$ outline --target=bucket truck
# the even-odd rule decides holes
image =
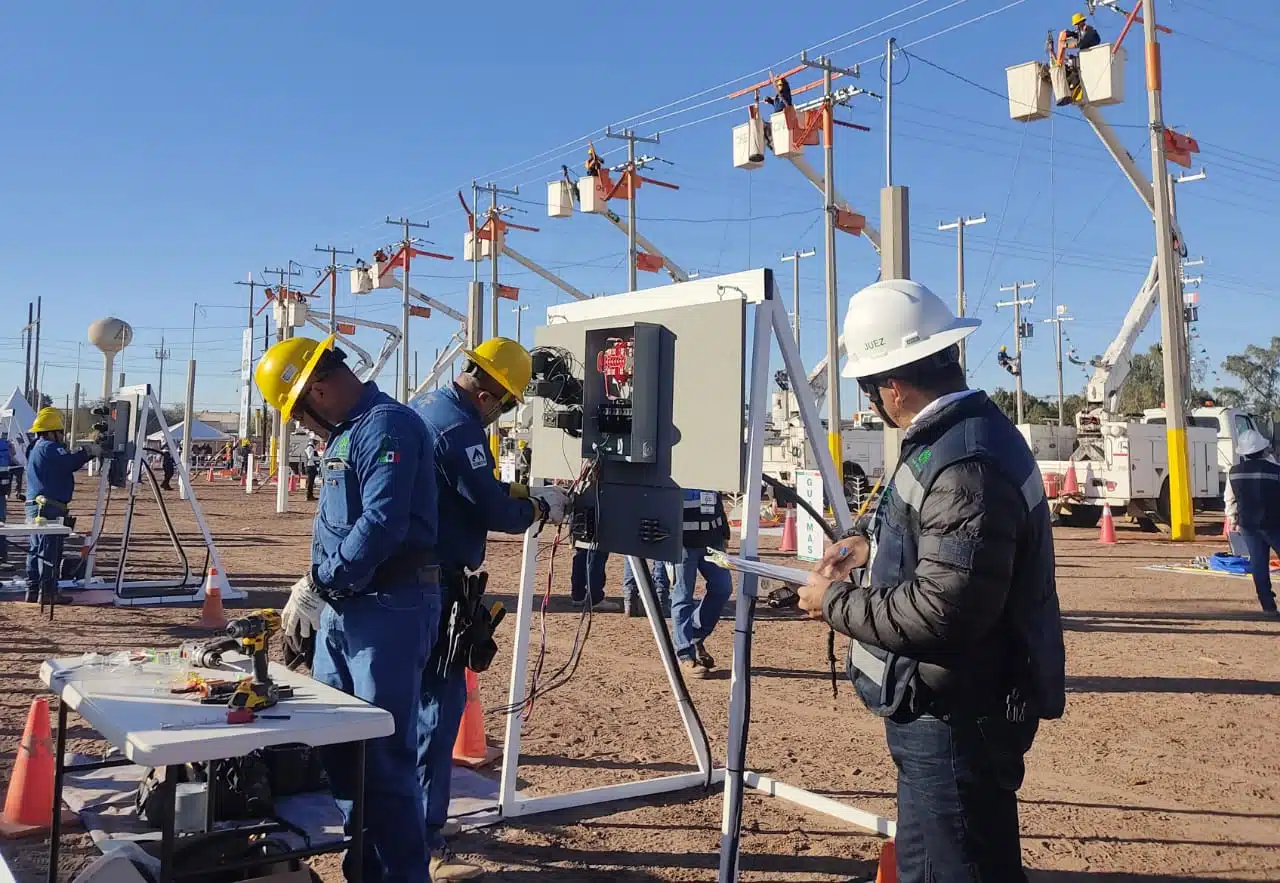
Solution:
[[[1168,452],[1162,411],[1158,409],[1136,421],[1118,413],[1119,392],[1130,373],[1134,346],[1158,306],[1160,265],[1155,258],[1115,338],[1102,356],[1089,362],[1094,370],[1086,388],[1086,402],[1072,427],[1019,426],[1040,464],[1048,495],[1055,500],[1055,512],[1063,523],[1081,526],[1097,524],[1103,504],[1167,524],[1169,516]],[[1006,68],[1010,118],[1024,123],[1047,118],[1052,114],[1052,104],[1075,104],[1149,210],[1155,216],[1154,183],[1140,170],[1098,108],[1123,102],[1125,50],[1121,47],[1124,31],[1115,43],[1103,43],[1065,59],[1062,41],[1048,41],[1049,63],[1034,61]],[[1198,506],[1207,507],[1221,500],[1224,474],[1234,460],[1234,440],[1250,418],[1229,409],[1201,409],[1214,414],[1193,412],[1186,431],[1192,496]],[[1187,159],[1198,149],[1192,140],[1166,129],[1166,140],[1175,143]],[[1173,248],[1184,259],[1187,249],[1175,216],[1172,220]],[[1159,168],[1154,181],[1172,192],[1172,178]],[[1075,73],[1075,83],[1069,81],[1069,69]]]

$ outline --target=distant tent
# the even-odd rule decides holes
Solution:
[[[16,387],[12,393],[0,408],[0,432],[8,432],[11,439],[16,438],[18,434],[27,432],[35,418],[35,412]]]
[[[204,442],[223,441],[231,438],[231,435],[209,424],[196,420],[193,425],[192,441],[198,443]],[[182,442],[185,437],[185,422],[180,422],[170,427],[176,442]],[[155,442],[162,440],[163,436],[162,431],[155,431],[148,436],[148,441]]]

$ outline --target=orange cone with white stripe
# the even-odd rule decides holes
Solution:
[[[226,629],[227,621],[223,607],[220,588],[221,583],[217,567],[211,567],[206,580],[204,601],[202,607],[199,623],[200,627],[217,630]]]
[[[1117,542],[1113,518],[1109,505],[1104,501],[1099,542],[1101,544],[1116,544]]]
[[[797,528],[795,506],[789,506],[786,511],[782,533],[782,537],[779,551],[786,553],[795,553],[798,547],[797,542]]]

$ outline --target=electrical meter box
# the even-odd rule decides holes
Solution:
[[[578,180],[577,185],[580,207],[583,212],[604,213],[606,209],[606,202],[598,187],[599,183],[597,178],[590,176],[583,176]]]
[[[1124,75],[1126,56],[1126,51],[1122,46],[1113,56],[1111,43],[1103,43],[1079,53],[1079,69],[1081,85],[1085,102],[1094,106],[1105,106],[1122,103],[1124,99]]]
[[[746,122],[733,128],[733,164],[735,168],[750,170],[762,167],[765,159],[764,121],[758,117],[753,117]]]
[[[586,331],[584,363],[582,457],[650,465],[658,461],[660,438],[660,397],[664,373],[669,381],[671,372],[662,370],[664,360],[669,361],[675,349],[669,342],[664,346],[664,335],[670,339],[670,332],[658,324],[638,322],[632,325]],[[665,424],[671,425],[668,413]]]
[[[574,197],[573,185],[569,181],[563,180],[548,182],[547,191],[547,208],[548,216],[554,218],[572,217]]]
[[[1017,121],[1029,122],[1048,118],[1051,114],[1050,87],[1041,63],[1034,61],[1006,68],[1007,87],[1010,119]]]

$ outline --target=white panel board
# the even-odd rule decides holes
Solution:
[[[803,560],[812,561],[820,560],[823,554],[825,533],[820,525],[805,509],[797,507],[797,557]],[[797,470],[797,492],[801,499],[812,507],[815,511],[822,512],[824,507],[823,484],[821,473],[815,470]]]

